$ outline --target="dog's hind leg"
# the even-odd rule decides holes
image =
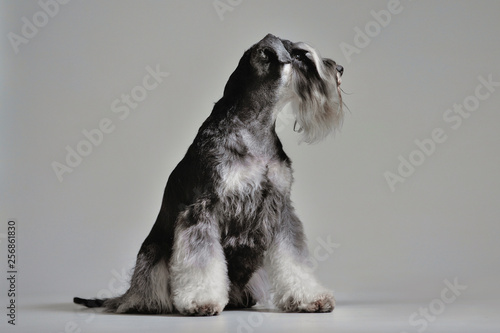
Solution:
[[[107,299],[84,299],[77,297],[74,298],[74,303],[83,305],[90,308],[103,307],[106,312],[119,313],[167,314],[172,313],[174,309],[172,303],[169,285],[169,272],[166,258],[164,256],[164,251],[160,250],[161,246],[151,243],[142,246],[137,257],[136,266],[131,281],[130,286],[126,293],[121,296]]]
[[[174,307],[182,314],[189,315],[217,315],[222,311],[228,302],[229,282],[225,257],[220,241],[219,222],[215,217],[213,205],[209,199],[200,199],[180,213],[176,222],[173,251],[170,268]]]
[[[160,254],[161,252],[158,246],[154,244],[149,244],[142,247],[138,255],[135,269],[131,281],[130,289],[122,296],[105,300],[103,304],[107,311],[119,313],[153,313],[164,314],[173,312],[173,306],[171,298],[169,283],[169,270],[166,260]]]

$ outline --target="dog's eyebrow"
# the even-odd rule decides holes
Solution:
[[[317,51],[309,45],[303,42],[298,42],[293,45],[293,49],[298,49],[304,51],[306,56],[314,63],[317,71],[320,76],[323,80],[327,80],[327,76],[324,72],[323,66],[323,62],[321,57]]]

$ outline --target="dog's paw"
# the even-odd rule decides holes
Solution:
[[[303,306],[299,307],[299,311],[302,312],[332,312],[335,306],[335,301],[333,295],[329,294],[318,295],[313,301],[303,304]]]
[[[214,303],[198,304],[194,302],[189,306],[181,309],[178,309],[181,314],[191,316],[214,316],[220,314],[224,308],[224,305]]]
[[[310,312],[308,313],[317,312],[332,312],[335,306],[335,300],[332,294],[328,292],[325,292],[320,294],[313,297],[304,299],[296,298],[292,296],[288,297],[285,301],[277,305],[281,310],[287,312]]]
[[[183,315],[194,316],[213,316],[221,313],[228,302],[227,296],[223,295],[223,296],[214,294],[209,292],[199,292],[194,295],[189,293],[187,294],[178,294],[174,296],[174,305],[178,312]]]

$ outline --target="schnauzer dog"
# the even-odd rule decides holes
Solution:
[[[316,280],[306,263],[308,253],[302,224],[295,212],[290,197],[292,174],[291,161],[284,151],[275,129],[278,114],[286,104],[292,103],[295,117],[295,130],[298,126],[302,141],[309,143],[321,140],[341,125],[343,115],[341,94],[339,86],[343,68],[331,59],[321,58],[316,50],[302,42],[294,43],[269,34],[245,52],[225,86],[223,96],[215,105],[211,114],[202,125],[184,157],[170,175],[166,186],[160,211],[154,226],[140,248],[129,288],[122,296],[106,299],[87,299],[75,298],[73,302],[90,307],[104,307],[108,312],[125,313],[179,313],[187,315],[216,315],[226,308],[249,308],[271,293],[274,304],[284,312],[331,312],[335,305],[333,295]]]

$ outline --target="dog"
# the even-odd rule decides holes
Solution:
[[[343,68],[331,59],[321,58],[317,51],[304,42],[295,43],[269,34],[245,52],[224,88],[223,96],[214,106],[212,112],[202,125],[184,157],[169,176],[157,220],[140,248],[129,288],[122,296],[106,299],[84,299],[75,297],[73,302],[90,307],[103,307],[107,312],[164,314],[171,313],[205,316],[218,315],[225,309],[248,308],[272,294],[272,301],[278,309],[287,312],[331,312],[335,305],[333,294],[316,280],[306,263],[308,253],[302,224],[295,212],[290,197],[292,174],[291,160],[284,151],[275,129],[275,124],[279,113],[287,104],[292,103],[295,120],[294,129],[300,133],[300,142],[312,143],[319,141],[341,126],[343,117],[343,103],[339,86]]]

